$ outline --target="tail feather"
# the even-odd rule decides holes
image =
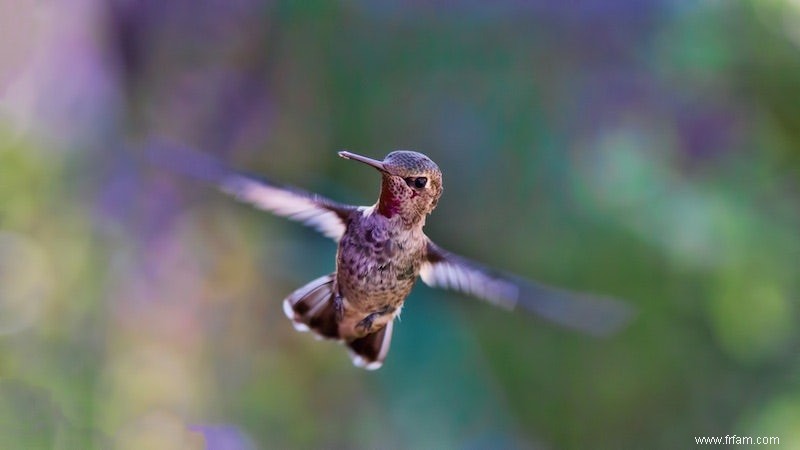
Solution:
[[[288,318],[292,320],[294,327],[300,331],[311,331],[324,338],[331,339],[344,340],[339,331],[339,324],[334,306],[334,274],[323,276],[308,283],[294,292],[285,299],[283,305],[284,311]],[[345,340],[354,365],[370,370],[378,369],[382,365],[390,347],[393,325],[390,320],[387,325],[379,330],[360,338]]]
[[[283,307],[285,313],[297,330],[302,331],[312,330],[322,337],[330,339],[339,339],[338,323],[333,305],[333,286],[334,276],[330,274],[314,280],[297,290],[284,300]]]
[[[351,358],[354,365],[370,370],[375,370],[381,367],[390,347],[393,327],[393,321],[389,321],[383,328],[364,337],[347,342]]]

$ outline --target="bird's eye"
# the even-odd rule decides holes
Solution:
[[[406,178],[406,181],[409,186],[414,187],[420,189],[424,188],[427,184],[428,179],[425,177],[416,177],[418,178],[408,177],[410,178]]]

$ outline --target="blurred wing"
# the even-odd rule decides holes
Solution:
[[[478,297],[499,306],[512,310],[519,308],[532,312],[561,325],[599,336],[608,335],[618,330],[631,319],[633,312],[632,308],[617,300],[569,291],[551,287],[515,276],[501,273],[465,258],[442,249],[428,240],[426,259],[420,273],[423,282],[433,287],[448,288]]]
[[[316,229],[326,236],[338,241],[344,233],[349,216],[356,208],[334,202],[323,197],[297,189],[282,186],[228,169],[212,158],[192,150],[161,144],[148,147],[148,159],[173,171],[216,184],[223,191],[234,196],[239,200],[250,203],[260,209],[303,223]]]
[[[338,204],[323,197],[298,190],[275,186],[262,181],[239,174],[231,174],[223,179],[220,183],[220,188],[225,192],[233,195],[238,199],[252,204],[258,208],[294,220],[301,222],[316,229],[326,236],[338,241],[345,232],[347,220],[350,213],[354,208]]]

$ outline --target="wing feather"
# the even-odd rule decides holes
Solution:
[[[276,186],[254,178],[239,174],[231,174],[221,180],[220,187],[223,191],[234,196],[241,201],[249,203],[260,209],[297,221],[316,229],[326,236],[338,241],[344,233],[349,214],[354,208],[338,204],[315,194],[311,194],[294,189]]]
[[[428,240],[426,259],[420,271],[422,281],[431,286],[454,290],[486,300],[493,304],[511,310],[519,308],[532,312],[561,325],[583,331],[595,335],[607,335],[621,328],[633,316],[633,309],[626,304],[611,298],[579,293],[552,287],[525,279],[517,276],[498,272],[478,263],[447,251]]]
[[[344,233],[351,213],[357,209],[353,206],[343,205],[318,195],[298,189],[283,186],[229,169],[213,158],[193,150],[167,143],[159,142],[148,146],[147,155],[150,160],[161,166],[185,175],[216,184],[221,190],[260,209],[300,222],[316,229],[326,236],[338,241]]]

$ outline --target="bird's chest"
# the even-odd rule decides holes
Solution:
[[[421,231],[396,229],[389,223],[364,221],[350,226],[340,242],[337,260],[337,273],[340,292],[349,302],[360,309],[369,310],[398,306],[409,293],[420,270],[425,241]]]

